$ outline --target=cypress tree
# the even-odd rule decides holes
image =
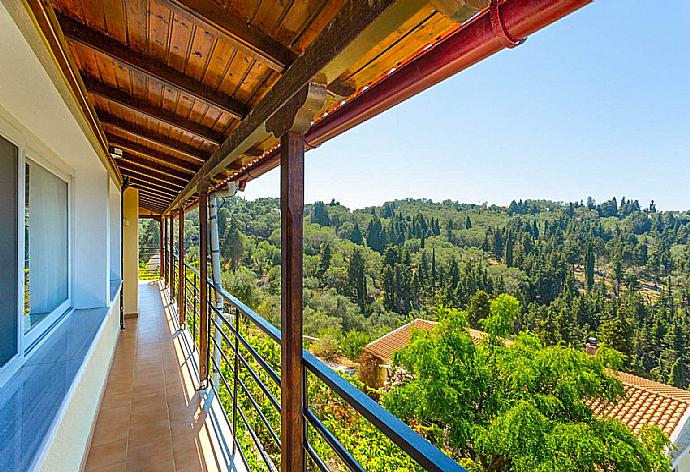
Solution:
[[[585,280],[586,290],[589,292],[594,285],[594,275],[595,261],[593,248],[591,243],[587,245],[585,257]]]
[[[350,240],[354,243],[359,245],[363,244],[363,236],[359,227],[358,223],[355,223],[350,238]]]

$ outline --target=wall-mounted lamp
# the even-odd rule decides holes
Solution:
[[[122,158],[123,154],[123,150],[120,148],[112,146],[109,146],[109,152],[112,158],[115,160]]]

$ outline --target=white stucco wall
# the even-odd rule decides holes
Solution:
[[[73,385],[56,430],[54,431],[38,469],[45,472],[68,471],[79,471],[85,462],[92,433],[104,389],[104,382],[110,369],[119,333],[119,295],[112,305],[109,313]]]
[[[47,72],[46,57],[51,58],[47,47],[42,43],[22,0],[0,0],[0,134],[11,135],[13,142],[28,150],[49,168],[69,176],[71,199],[71,277],[72,303],[75,308],[102,308],[110,306],[108,315],[69,393],[57,427],[49,433],[47,446],[42,457],[41,469],[48,471],[78,471],[85,455],[119,332],[119,298],[111,303],[109,282],[111,265],[119,265],[119,260],[111,260],[110,241],[110,228],[117,219],[111,210],[111,182],[107,171],[76,117],[70,110],[75,108],[72,95],[59,92],[55,77]]]

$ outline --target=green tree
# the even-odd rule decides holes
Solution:
[[[329,215],[327,206],[325,205],[323,201],[317,201],[313,206],[311,214],[311,222],[317,224],[324,226],[330,225]]]
[[[355,248],[350,259],[348,269],[348,282],[350,297],[360,308],[364,312],[365,310],[368,296],[367,295],[366,272],[365,264],[360,248]]]
[[[384,406],[409,423],[418,424],[432,442],[453,452],[456,459],[472,471],[542,471],[573,472],[603,470],[671,472],[671,466],[665,452],[669,440],[658,427],[644,429],[639,437],[617,420],[597,418],[585,402],[591,399],[606,402],[619,400],[624,394],[621,383],[607,372],[607,368],[616,368],[620,360],[618,356],[605,355],[591,356],[564,346],[545,347],[534,337],[520,334],[512,343],[490,342],[474,343],[467,330],[466,313],[452,309],[440,309],[441,322],[433,331],[414,333],[411,345],[394,356],[394,361],[402,366],[413,377],[410,381],[391,390],[383,399]],[[498,318],[509,319],[511,313],[494,313]],[[504,305],[511,311],[512,302]],[[503,334],[500,330],[491,335]]]
[[[331,252],[330,245],[326,244],[322,250],[319,271],[319,277],[323,277],[327,270],[329,269],[332,257]]]
[[[590,292],[594,285],[594,281],[595,261],[593,248],[591,243],[589,243],[586,248],[585,259],[585,282],[586,290]]]

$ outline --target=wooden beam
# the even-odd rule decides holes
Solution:
[[[194,172],[188,171],[181,171],[175,170],[165,165],[159,163],[125,151],[120,159],[118,160],[119,164],[124,163],[132,163],[140,166],[148,170],[157,171],[171,178],[173,178],[183,182],[187,181]]]
[[[149,188],[142,185],[137,184],[133,184],[133,188],[134,187],[140,190],[141,195],[152,200],[164,203],[171,199],[171,195],[161,194],[156,192]]]
[[[142,195],[139,199],[140,203],[144,203],[156,208],[160,210],[161,207],[165,205],[165,202],[163,202],[158,199],[156,199],[146,195]]]
[[[168,4],[200,23],[201,27],[224,37],[236,48],[272,69],[278,72],[283,72],[296,59],[297,55],[287,47],[261,31],[260,29],[233,15],[226,9],[206,0],[168,0]]]
[[[136,181],[132,181],[132,186],[139,189],[144,190],[148,193],[159,197],[167,201],[175,198],[176,194],[167,192],[168,191],[158,189],[152,186],[142,183]]]
[[[305,380],[304,373],[302,347],[303,309],[303,241],[304,185],[304,159],[305,145],[304,134],[309,128],[314,115],[320,111],[328,93],[325,84],[310,83],[305,86],[266,122],[266,129],[281,139],[280,153],[281,159],[281,376],[281,472],[305,471],[306,426],[304,416]]]
[[[173,179],[177,181],[186,181],[186,179],[175,177],[169,175],[147,167],[135,162],[128,161],[123,159],[118,159],[118,165],[119,167],[128,171],[128,173],[133,173],[156,180],[163,183],[169,183]]]
[[[198,210],[199,218],[199,258],[200,262],[199,269],[199,348],[199,378],[201,383],[201,387],[205,388],[209,373],[209,322],[208,299],[208,235],[208,200],[209,182],[203,182],[199,187],[199,206]]]
[[[169,155],[163,154],[156,150],[148,148],[114,135],[107,134],[110,144],[130,153],[141,157],[146,160],[159,163],[173,169],[186,173],[194,174],[199,169],[200,165],[193,165],[188,162]]]
[[[139,205],[139,219],[153,219],[157,220],[162,211],[155,205],[151,204],[147,202],[140,201],[138,207]],[[144,210],[149,213],[142,213],[142,210]]]
[[[105,112],[101,111],[99,114],[100,122],[107,129],[113,129],[143,140],[153,145],[157,145],[165,148],[183,157],[191,163],[198,163],[200,166],[206,159],[205,152],[194,147],[169,138],[149,129],[136,124],[127,122]]]
[[[303,249],[304,173],[304,138],[301,134],[289,132],[281,137],[281,319],[281,472],[304,471],[304,451],[305,435],[304,412],[304,379],[302,359]]]
[[[156,186],[149,183],[144,182],[137,180],[134,178],[130,177],[130,179],[132,186],[136,186],[138,188],[144,188],[166,196],[166,197],[171,199],[175,197],[176,193],[170,191]]]
[[[160,207],[161,209],[161,204],[156,202],[148,201],[145,199],[140,199],[139,202],[139,206],[151,209],[159,213],[160,214],[161,212]]]
[[[186,322],[186,295],[185,291],[186,287],[185,280],[185,268],[184,264],[185,256],[185,248],[184,244],[185,236],[184,232],[185,214],[184,207],[181,205],[178,212],[178,282],[178,298],[177,302],[179,319],[178,320],[181,328]]]
[[[236,118],[241,119],[247,114],[248,110],[247,106],[238,100],[220,93],[205,85],[201,82],[155,59],[146,56],[96,30],[90,28],[67,16],[58,14],[58,19],[62,27],[63,32],[69,41],[83,46],[106,56],[195,98],[228,113]]]
[[[184,118],[174,113],[159,107],[153,106],[148,102],[132,96],[118,89],[109,86],[90,78],[85,78],[84,82],[89,93],[99,96],[109,101],[129,109],[143,114],[174,127],[181,129],[213,143],[218,144],[223,141],[224,136],[196,122]]]
[[[173,281],[174,275],[176,271],[176,267],[174,261],[174,219],[174,215],[170,214],[169,223],[170,228],[169,235],[169,269],[168,274],[169,278],[168,280],[170,300],[174,300],[176,287]]]
[[[172,208],[192,195],[198,183],[219,173],[256,143],[266,137],[265,122],[308,82],[316,76],[328,83],[337,79],[349,66],[356,57],[396,29],[407,19],[426,5],[425,0],[409,0],[398,2],[394,0],[349,0],[312,43],[303,55],[296,59],[261,101],[212,155],[173,203]]]
[[[182,185],[172,182],[168,182],[162,183],[154,179],[149,178],[148,176],[144,176],[136,174],[132,174],[132,172],[126,169],[122,168],[121,169],[122,174],[127,176],[131,179],[135,179],[139,181],[144,184],[149,185],[156,186],[163,190],[167,190],[171,192],[178,193],[182,189]]]
[[[166,248],[165,241],[167,237],[167,224],[165,218],[161,218],[160,223],[161,232],[160,237],[159,243],[160,257],[159,261],[160,271],[160,279],[165,279],[165,246]]]

